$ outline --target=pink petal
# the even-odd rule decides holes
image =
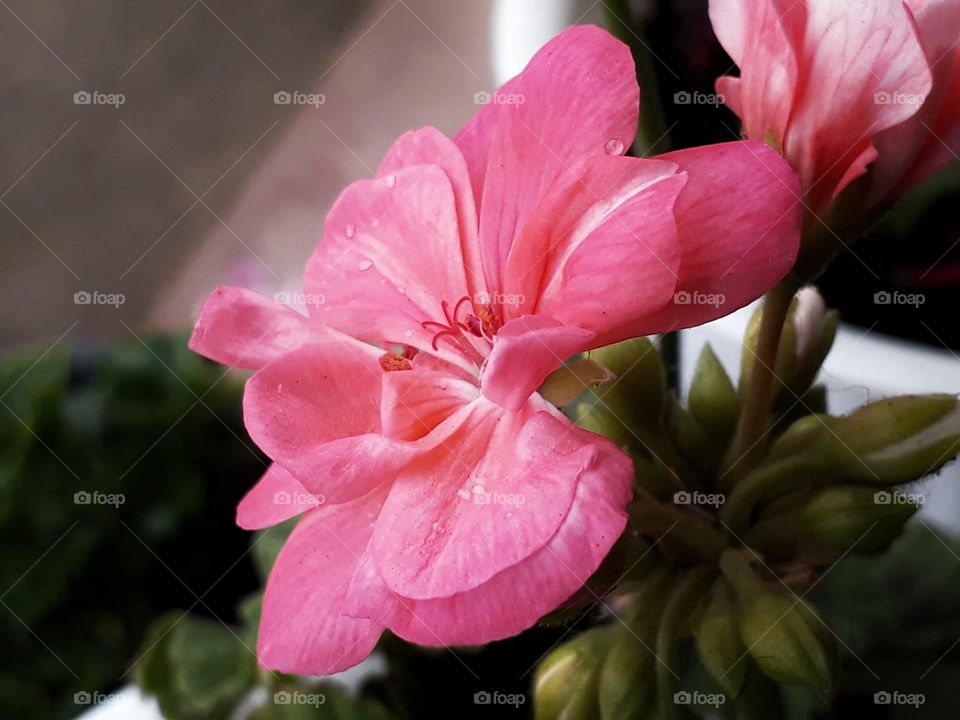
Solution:
[[[378,570],[390,589],[405,597],[421,599],[447,596],[477,587],[501,571],[531,555],[549,540],[568,513],[578,479],[593,463],[593,449],[577,446],[568,432],[570,422],[556,417],[536,395],[521,412],[508,412],[480,397],[425,439],[433,443],[399,473],[379,519],[370,545]]]
[[[244,398],[244,418],[249,435],[265,453],[292,473],[309,492],[322,494],[326,502],[340,502],[364,494],[388,477],[408,456],[413,449],[379,434],[382,371],[377,357],[383,352],[358,342],[330,341],[310,344],[287,354],[263,368],[247,382]]]
[[[677,292],[672,303],[633,328],[637,335],[678,329],[704,323],[730,313],[754,300],[784,277],[794,263],[799,243],[802,212],[797,176],[777,153],[760,142],[733,142],[678,151],[661,156],[687,171],[688,181],[677,202],[676,212],[682,255]]]
[[[462,407],[477,397],[479,393],[476,384],[459,379],[447,372],[432,370],[421,370],[416,367],[408,371],[390,372],[383,375],[382,430],[388,437],[405,440],[416,440],[424,436]]]
[[[384,626],[376,621],[345,616],[342,612],[350,582],[369,541],[373,525],[384,499],[385,491],[378,490],[345,504],[319,508],[305,515],[283,547],[270,574],[264,596],[257,651],[260,663],[265,667],[283,672],[304,675],[325,675],[341,671],[365,659],[374,648]]]
[[[444,321],[441,303],[446,300],[451,306],[468,294],[454,194],[447,174],[437,166],[420,165],[403,168],[386,177],[356,182],[346,189],[328,215],[323,238],[308,263],[305,278],[306,292],[324,296],[325,303],[314,311],[322,322],[364,340],[397,342],[428,349],[435,332],[421,328],[423,320]]]
[[[239,504],[237,510],[237,526],[249,530],[257,530],[275,525],[321,504],[322,498],[310,493],[298,480],[280,465],[273,463],[262,477],[244,497]]]
[[[603,30],[592,26],[579,26],[565,30],[545,45],[534,57],[522,73],[506,84],[455,139],[468,163],[476,192],[482,186],[480,209],[480,236],[489,287],[497,290],[502,286],[500,276],[512,243],[544,195],[553,187],[567,182],[587,158],[605,155],[605,151],[621,152],[631,144],[636,129],[639,95],[630,49]]]
[[[504,278],[504,297],[518,302],[504,306],[506,319],[536,312],[564,318],[564,322],[599,330],[661,306],[672,293],[679,260],[672,206],[683,182],[675,164],[658,160],[603,156],[589,160],[568,183],[550,191],[522,230],[510,252]],[[632,293],[621,303],[617,297],[626,287]],[[602,296],[602,313],[596,312]]]
[[[580,589],[600,564],[625,527],[627,516],[625,510],[631,495],[632,467],[628,458],[605,439],[575,428],[577,445],[594,446],[591,463],[580,475],[573,504],[558,531],[543,547],[521,562],[496,574],[479,587],[444,598],[414,601],[404,600],[396,614],[387,621],[394,632],[408,641],[430,646],[479,644],[515,635],[530,627]]]
[[[473,189],[465,160],[456,144],[435,128],[427,127],[416,131],[407,132],[397,140],[388,152],[377,171],[377,177],[387,177],[406,167],[418,165],[435,165],[445,172],[453,188],[460,234],[461,252],[466,264],[466,273],[471,296],[476,296],[485,290],[486,286],[481,262],[478,235],[478,219]]]
[[[526,316],[511,321],[502,327],[495,337],[492,351],[486,362],[481,381],[481,389],[485,397],[509,410],[518,410],[524,405],[549,374],[571,356],[590,347],[595,334],[581,328],[566,326],[546,316]]]
[[[226,365],[248,369],[257,369],[274,359],[308,341],[309,333],[307,318],[288,307],[250,290],[222,285],[214,290],[204,303],[188,346],[199,354]]]

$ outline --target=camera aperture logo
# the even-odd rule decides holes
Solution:
[[[79,291],[74,294],[73,299],[74,305],[101,305],[110,306],[117,308],[125,303],[125,295],[121,293],[107,293],[99,291]]]
[[[496,705],[501,706],[506,705],[518,708],[526,702],[526,696],[521,693],[505,693],[497,691],[479,691],[474,694],[474,705]]]
[[[318,707],[325,704],[326,700],[325,695],[321,693],[309,693],[297,690],[292,691],[278,691],[274,693],[273,698],[274,704],[281,705],[297,705]]]
[[[74,505],[108,505],[117,508],[125,503],[125,495],[121,493],[105,493],[98,491],[89,492],[84,490],[74,493]]]
[[[724,694],[720,693],[705,693],[698,691],[679,691],[674,694],[674,704],[687,706],[691,705],[702,706],[708,706],[718,708],[726,702],[726,698]]]
[[[726,300],[722,293],[705,293],[697,291],[688,291],[684,290],[675,292],[673,300],[676,305],[712,306],[718,308],[725,304]]]
[[[679,491],[674,494],[673,499],[674,504],[679,505],[707,506],[709,507],[718,508],[725,503],[725,495],[720,493],[709,494],[698,491]]]
[[[324,305],[326,300],[324,294],[310,293],[306,293],[299,291],[292,292],[282,291],[274,295],[275,302],[286,305],[314,308]]]
[[[306,93],[298,91],[275,91],[273,101],[275,105],[308,105],[317,109],[326,102],[325,94],[319,93]]]
[[[99,91],[84,91],[76,91],[73,96],[73,101],[75,105],[105,105],[114,107],[116,109],[125,103],[125,95],[122,93],[106,93]]]
[[[924,104],[926,100],[926,95],[919,93],[908,93],[898,92],[879,91],[874,94],[874,103],[877,105],[896,105],[919,106]]]

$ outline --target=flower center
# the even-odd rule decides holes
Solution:
[[[490,304],[475,302],[468,296],[463,296],[451,310],[449,303],[445,300],[441,302],[445,322],[426,321],[421,324],[424,329],[433,331],[434,335],[431,344],[434,350],[439,350],[439,341],[445,338],[452,342],[456,349],[475,362],[479,367],[489,352],[493,339],[501,325],[498,316]]]

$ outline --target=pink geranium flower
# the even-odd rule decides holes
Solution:
[[[747,137],[766,141],[781,149],[800,176],[810,211],[820,213],[856,179],[870,172],[860,200],[868,209],[889,201],[955,159],[960,150],[960,0],[710,0],[710,16],[718,38],[740,68],[740,78],[720,77],[716,86],[728,105],[740,116]]]
[[[276,561],[266,589],[258,650],[263,665],[290,672],[326,675],[366,658],[385,627],[413,642],[429,645],[477,644],[519,633],[581,588],[623,530],[631,492],[632,462],[608,440],[574,426],[536,392],[546,377],[571,355],[622,339],[705,322],[755,299],[784,275],[796,257],[799,229],[796,177],[780,157],[760,143],[734,143],[645,160],[621,156],[636,128],[639,94],[629,49],[597,27],[575,27],[556,37],[451,140],[432,127],[406,134],[391,148],[375,178],[348,186],[328,216],[322,240],[308,264],[304,282],[309,318],[247,290],[221,287],[210,296],[199,318],[190,347],[220,362],[257,371],[247,383],[243,407],[249,433],[275,463],[238,507],[239,525],[263,528],[305,511]]]

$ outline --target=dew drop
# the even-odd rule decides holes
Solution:
[[[368,270],[373,266],[373,262],[369,259],[365,259],[358,263],[359,270],[364,271]]]
[[[347,238],[353,238],[355,234],[356,230],[355,226],[352,224],[347,224],[345,228],[345,233]]]
[[[396,175],[390,175],[385,178],[386,185],[391,188],[395,187],[397,180]]]
[[[614,156],[623,154],[624,150],[624,143],[617,139],[613,138],[606,141],[604,145],[604,152],[608,155]]]
[[[408,329],[404,331],[404,337],[405,337],[409,338],[413,336],[413,331],[409,329]]]

